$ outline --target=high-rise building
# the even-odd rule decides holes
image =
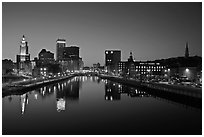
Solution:
[[[22,73],[32,73],[32,68],[30,60],[30,54],[28,52],[28,42],[26,40],[24,35],[23,35],[20,45],[20,53],[18,54],[16,60],[17,58],[17,69],[20,71],[25,71]]]
[[[63,60],[64,50],[64,49],[66,46],[66,40],[64,39],[57,39],[56,43],[57,41],[56,50],[56,60],[58,61]]]
[[[63,54],[64,58],[79,58],[79,46],[78,48],[75,44],[75,46],[65,47],[64,49],[64,53]]]
[[[114,73],[118,73],[118,64],[121,60],[121,51],[119,50],[105,50],[105,65],[107,69],[108,72]]]
[[[79,47],[78,47],[75,45],[71,45],[70,47],[66,47],[66,40],[64,39],[58,39],[57,42],[57,62],[61,65],[62,71],[68,71],[66,72],[73,71],[77,71],[83,68],[82,63],[82,58],[79,57]]]

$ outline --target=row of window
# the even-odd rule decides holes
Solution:
[[[138,71],[142,71],[147,72],[148,70],[149,69],[130,69],[133,70]],[[153,68],[155,69],[151,69],[148,71],[152,72],[150,71],[162,71],[164,69],[159,69]],[[121,71],[125,69],[119,68],[120,72]]]
[[[132,69],[132,67],[139,68],[146,68],[150,69],[153,68],[151,69],[156,68],[162,68],[162,69],[166,67],[163,66],[131,66]],[[125,68],[125,65],[123,65],[119,64],[119,68],[123,68],[121,67]]]

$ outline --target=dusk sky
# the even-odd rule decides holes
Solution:
[[[80,54],[86,66],[92,66],[93,63],[99,63],[104,66],[104,51],[107,49],[120,49],[122,53],[122,61],[127,60],[130,51],[132,51],[135,60],[152,60],[180,56],[184,56],[185,50],[185,43],[189,42],[189,48],[190,56],[198,55],[202,57],[202,3],[136,3],[68,3],[21,3],[23,2],[15,3],[8,2],[2,4],[2,57],[3,59],[7,58],[16,61],[16,56],[19,52],[20,46],[20,41],[23,35],[25,35],[29,44],[29,51],[32,60],[35,56],[36,58],[43,47],[49,50],[56,55],[56,40],[59,38],[64,38],[67,42],[67,46],[74,45],[78,45],[80,48]]]

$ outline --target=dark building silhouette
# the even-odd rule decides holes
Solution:
[[[158,62],[167,68],[165,71],[166,71],[166,73],[165,75],[170,78],[171,77],[184,77],[189,80],[196,81],[200,83],[201,82],[202,66],[202,57],[196,56],[189,56],[188,42],[187,44],[186,42],[185,55],[186,56],[178,57],[174,57],[166,59],[156,60]]]
[[[64,39],[57,39],[56,43],[57,41],[56,48],[56,59],[57,61],[62,60],[63,60],[64,49],[66,46],[66,40]]]
[[[13,73],[14,65],[13,61],[8,59],[4,59],[3,61],[2,59],[2,75],[10,74],[12,71]]]
[[[52,70],[56,69],[54,70],[59,71],[59,69],[55,66],[59,65],[58,66],[60,65],[56,64],[54,57],[54,53],[51,52],[46,50],[47,49],[43,49],[39,52],[38,57],[37,59],[37,57],[33,59],[35,60],[31,61],[34,63],[33,72],[33,76],[48,76],[50,72],[50,76],[54,71]]]
[[[113,73],[117,74],[118,72],[118,64],[121,60],[121,51],[119,50],[105,50],[105,65],[108,73]]]
[[[185,51],[185,56],[186,58],[189,57],[188,43],[187,41]]]
[[[54,63],[55,59],[54,61],[54,53],[50,52],[51,51],[46,51],[46,49],[42,49],[38,55],[39,60],[39,64],[41,65],[45,65],[50,63],[50,64]]]
[[[63,50],[64,54],[63,52],[63,58],[74,58],[78,59],[79,57],[79,47],[75,46],[72,46],[68,47],[64,47],[64,52]]]
[[[57,41],[57,45],[56,50],[57,48],[57,54],[56,59],[57,57],[57,62],[60,63],[61,67],[63,72],[67,72],[72,71],[70,72],[82,70],[83,66],[83,63],[82,58],[79,57],[79,47],[75,46],[66,47],[66,40],[64,39],[58,39]]]

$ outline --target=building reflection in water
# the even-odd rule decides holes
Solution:
[[[68,106],[67,103],[70,104],[74,102],[79,100],[79,89],[81,88],[82,84],[81,77],[75,77],[69,81],[62,83],[59,84],[56,90],[56,98],[57,110],[58,112],[65,111],[66,107]]]
[[[138,89],[127,86],[117,83],[110,81],[105,80],[104,83],[105,81],[105,100],[120,100],[121,98],[121,94],[127,94],[127,96],[134,97],[149,97],[150,95],[145,92],[138,90]]]
[[[26,106],[28,103],[28,97],[27,93],[25,94],[24,94],[20,96],[21,108],[21,114],[24,114],[25,112]]]
[[[60,99],[57,99],[57,110],[58,112],[65,111],[65,105],[66,101],[62,98],[58,98]]]

